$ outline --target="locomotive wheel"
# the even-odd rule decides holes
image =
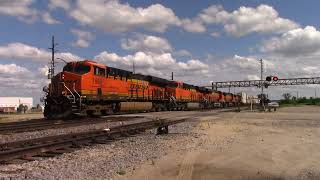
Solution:
[[[60,98],[55,99],[55,101],[51,100],[48,100],[45,107],[44,112],[44,114],[45,118],[50,119],[64,119],[71,118],[72,114],[72,106],[68,99],[64,97],[60,97]]]

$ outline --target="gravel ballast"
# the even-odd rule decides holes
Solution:
[[[181,150],[199,137],[199,134],[190,132],[197,123],[193,121],[170,126],[170,134],[161,136],[156,136],[154,130],[147,131],[146,133],[107,144],[81,149],[72,153],[64,154],[60,156],[48,159],[21,164],[16,164],[0,166],[0,177],[6,178],[21,179],[86,179],[90,176],[90,179],[112,179],[116,176],[120,176],[135,170],[135,167],[143,162],[148,161],[151,163],[156,159],[167,154],[173,149],[177,147],[181,147]]]
[[[17,141],[44,137],[49,136],[64,135],[62,134],[78,133],[85,132],[102,129],[111,128],[117,126],[134,123],[142,122],[146,121],[150,121],[152,119],[138,118],[132,118],[130,119],[125,121],[109,122],[103,122],[94,124],[84,125],[79,126],[62,128],[50,129],[43,130],[30,132],[26,132],[10,134],[1,134],[0,137],[0,144]]]

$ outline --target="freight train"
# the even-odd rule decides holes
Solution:
[[[136,74],[129,71],[111,67],[89,60],[70,62],[65,65],[62,72],[60,72],[52,78],[49,86],[43,89],[46,93],[44,115],[47,119],[52,119],[67,118],[76,114],[80,114],[89,116],[98,115],[106,115],[112,113],[126,111],[153,111],[176,110],[186,110],[212,108],[217,104],[222,104],[223,107],[231,105],[236,105],[241,102],[241,96],[212,90],[178,81],[172,81],[150,75]]]

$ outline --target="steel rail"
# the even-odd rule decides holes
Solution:
[[[26,132],[30,132],[40,130],[50,129],[54,129],[64,127],[72,127],[91,124],[96,124],[105,122],[124,121],[129,121],[129,120],[138,118],[139,116],[128,117],[124,117],[118,116],[120,117],[116,117],[96,118],[87,118],[87,119],[63,121],[62,120],[48,121],[40,120],[37,122],[34,121],[30,122],[18,123],[0,124],[0,134],[8,134]]]
[[[187,118],[180,118],[182,119],[171,120],[173,121],[161,120],[155,120],[137,123],[129,124],[121,126],[114,127],[108,130],[97,130],[89,132],[81,133],[77,133],[39,138],[28,140],[14,142],[2,144],[0,144],[0,164],[7,163],[14,160],[18,159],[23,160],[35,160],[33,156],[53,156],[56,154],[60,154],[72,151],[83,146],[92,145],[102,143],[107,143],[114,140],[118,138],[129,136],[140,132],[145,130],[159,127],[163,127],[178,123],[183,122],[187,120]]]

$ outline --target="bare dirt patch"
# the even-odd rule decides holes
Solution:
[[[320,107],[292,107],[290,108],[284,108],[275,113],[253,113],[249,112],[235,113],[223,113],[213,118],[209,117],[205,117],[201,118],[201,122],[193,131],[203,135],[191,144],[187,144],[187,151],[173,151],[167,155],[155,161],[153,165],[147,164],[143,164],[134,173],[123,176],[119,176],[119,179],[179,179],[183,180],[194,179],[280,179],[320,179],[320,155],[319,151],[320,147],[320,130],[318,129],[320,124]]]

